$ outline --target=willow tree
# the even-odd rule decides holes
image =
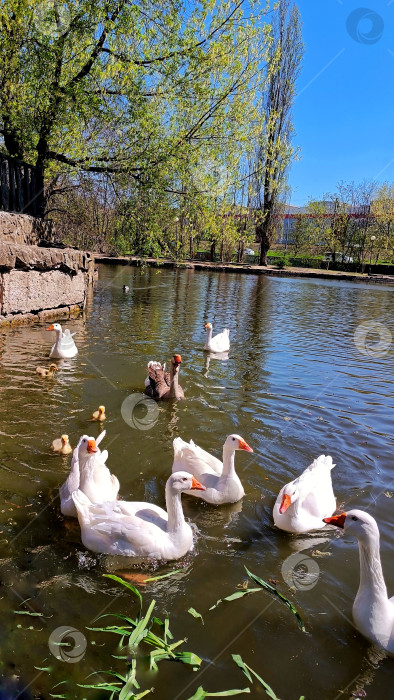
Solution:
[[[267,29],[259,20],[266,10],[253,0],[245,1],[197,0],[192,7],[177,0],[88,0],[68,1],[5,0],[0,7],[0,132],[3,147],[11,155],[44,167],[47,181],[53,177],[56,192],[82,172],[94,178],[103,175],[110,177],[115,197],[121,200],[131,229],[147,236],[162,220],[161,204],[176,212],[193,193],[193,188],[211,190],[209,174],[202,187],[195,177],[204,162],[214,161],[230,169],[236,164],[255,107],[256,77],[265,54]],[[145,209],[154,200],[148,217]]]
[[[267,265],[267,256],[275,231],[277,219],[279,199],[286,183],[286,175],[294,154],[292,143],[293,131],[292,112],[296,82],[300,72],[303,50],[299,12],[295,4],[290,7],[289,0],[279,0],[277,11],[273,17],[264,89],[261,106],[261,123],[253,166],[252,184],[253,194],[252,200],[256,213],[256,236],[260,243],[260,265]]]

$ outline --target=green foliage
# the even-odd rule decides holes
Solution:
[[[283,269],[288,266],[289,266],[290,262],[289,258],[286,256],[281,256],[275,261],[275,265],[276,265],[278,269]]]
[[[247,4],[215,0],[197,0],[192,7],[177,0],[138,0],[134,4],[124,0],[87,0],[38,3],[34,0],[7,0],[0,6],[0,132],[3,147],[9,154],[43,166],[46,172],[48,213],[59,225],[61,237],[67,242],[90,247],[113,247],[115,252],[131,251],[145,255],[165,254],[170,250],[181,258],[188,247],[193,248],[193,238],[210,233],[208,219],[217,218],[214,236],[226,256],[226,247],[231,246],[234,233],[230,225],[221,226],[220,211],[233,201],[241,163],[250,148],[256,117],[256,94],[268,48],[269,25],[263,21],[269,5],[263,0],[253,0]]]
[[[244,662],[241,656],[236,654],[232,654],[232,658],[237,665],[243,672],[251,683],[253,683],[252,675],[259,681],[265,690],[268,697],[269,697],[273,700],[280,700],[271,687],[249,666]],[[303,696],[298,700],[304,700]]]
[[[250,693],[250,689],[246,688],[241,690],[232,690],[216,692],[208,692],[204,690],[202,686],[200,686],[195,693],[189,700],[203,700],[208,697],[226,697]]]
[[[194,652],[176,651],[177,647],[184,643],[185,639],[173,642],[173,636],[170,630],[168,616],[163,620],[153,615],[155,600],[151,601],[144,615],[143,600],[141,593],[132,585],[120,577],[110,574],[102,575],[122,585],[136,597],[139,605],[138,615],[134,618],[121,614],[111,613],[98,616],[97,621],[108,617],[112,617],[120,621],[118,624],[101,627],[88,627],[87,629],[96,632],[105,632],[117,635],[120,639],[118,647],[119,653],[114,658],[123,659],[128,667],[124,674],[110,670],[95,672],[91,675],[106,675],[111,676],[111,681],[79,685],[81,687],[111,692],[111,697],[120,700],[138,700],[151,692],[152,689],[137,693],[133,689],[140,689],[136,678],[137,666],[135,655],[141,644],[153,648],[149,654],[150,670],[158,671],[158,662],[164,660],[176,661],[191,666],[194,670],[201,665],[201,659]],[[171,573],[158,578],[164,578],[176,572]]]
[[[202,620],[201,621],[203,625],[204,623],[204,621],[202,615],[192,607],[191,606],[188,610],[188,613],[192,615],[194,618]]]
[[[381,255],[393,260],[394,252],[394,187],[387,184],[377,187],[374,182],[348,183],[341,182],[334,193],[326,194],[323,201],[309,201],[306,213],[298,216],[290,234],[290,246],[296,256],[303,255],[307,261],[307,253],[314,255],[315,260],[317,260],[316,252],[324,251],[332,259],[328,263],[335,269],[351,269],[358,270],[368,262],[377,263]]]
[[[288,608],[293,613],[297,619],[300,629],[305,632],[306,631],[305,626],[298,612],[290,601],[273,586],[248,570],[245,565],[246,573],[251,580],[258,585],[258,588],[254,588],[250,589],[246,588],[242,590],[237,591],[230,595],[222,599],[219,599],[214,605],[210,607],[210,611],[214,609],[223,602],[231,602],[243,597],[260,591],[264,589],[278,597]]]
[[[293,96],[296,73],[299,29],[296,9],[292,9],[285,43],[278,30],[287,11],[287,0],[271,7],[268,0],[251,0],[247,3],[218,0],[197,0],[192,6],[175,0],[138,0],[134,4],[124,0],[86,0],[38,3],[34,0],[5,0],[0,9],[0,145],[9,154],[45,168],[47,215],[56,222],[61,240],[68,244],[116,253],[131,252],[145,256],[192,257],[201,239],[209,242],[215,255],[228,262],[240,239],[246,245],[254,239],[255,214],[249,210],[248,222],[239,218],[246,192],[249,206],[247,167],[257,149],[274,184],[281,181],[292,154],[289,105]],[[281,91],[279,101],[272,101],[272,87],[279,78],[286,89]],[[281,109],[285,117],[286,131],[277,130]],[[286,73],[290,59],[295,61],[292,72]]]
[[[289,600],[282,594],[276,588],[248,570],[246,566],[245,567],[246,573],[253,581],[266,590],[271,593],[278,597],[288,608],[295,616],[297,619],[300,629],[304,632],[306,631],[305,626],[298,612]]]
[[[256,592],[260,592],[262,588],[253,588],[251,589],[246,589],[241,591],[237,591],[234,593],[229,595],[224,598],[220,599],[213,605],[208,610],[213,610],[219,605],[224,602],[231,602],[254,593]]]
[[[266,73],[266,81],[263,88],[261,104],[261,116],[253,166],[252,191],[251,195],[256,209],[256,233],[260,242],[260,264],[267,264],[267,254],[276,231],[276,217],[280,210],[280,197],[285,191],[287,171],[295,155],[292,143],[293,131],[292,112],[296,82],[300,72],[303,53],[300,16],[297,6],[286,0],[278,0],[270,31]]]
[[[261,683],[265,690],[267,695],[273,700],[280,700],[269,685],[250,667],[244,662],[241,656],[236,654],[231,654],[234,661],[243,672],[251,683],[253,683],[253,679],[252,675]]]

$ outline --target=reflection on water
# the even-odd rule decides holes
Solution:
[[[295,280],[221,274],[102,267],[94,296],[90,298],[85,317],[68,321],[79,349],[78,357],[62,362],[56,377],[45,381],[35,374],[35,366],[46,364],[52,342],[44,324],[0,333],[0,440],[1,444],[0,571],[1,646],[5,665],[12,664],[36,693],[48,698],[54,683],[67,679],[69,685],[59,688],[75,697],[75,682],[83,682],[90,671],[108,667],[108,658],[117,653],[115,640],[97,637],[85,628],[103,611],[129,614],[137,609],[131,595],[101,574],[120,573],[142,589],[145,599],[156,598],[158,613],[168,611],[178,638],[188,636],[187,647],[209,661],[202,677],[179,665],[163,662],[154,680],[142,666],[139,677],[142,688],[155,684],[159,700],[188,700],[200,683],[210,691],[239,687],[243,680],[230,655],[238,652],[286,700],[304,695],[308,700],[346,698],[363,687],[374,700],[391,697],[393,661],[385,658],[371,665],[368,661],[371,645],[354,630],[350,615],[359,577],[357,542],[330,529],[298,538],[274,529],[271,512],[278,490],[321,454],[332,454],[336,466],[332,475],[338,506],[365,508],[377,519],[381,532],[383,566],[389,591],[394,592],[394,566],[391,559],[394,480],[392,474],[393,352],[376,359],[359,353],[352,340],[358,324],[373,319],[392,328],[393,289],[324,281]],[[67,474],[71,458],[50,453],[51,440],[67,432],[73,447],[85,431],[96,438],[103,428],[89,419],[99,404],[106,405],[105,438],[101,447],[109,452],[107,464],[121,482],[121,498],[152,501],[164,506],[164,486],[171,469],[173,438],[191,439],[220,459],[225,436],[235,431],[248,441],[255,453],[236,457],[236,468],[247,494],[242,502],[217,509],[197,499],[184,497],[184,510],[196,532],[195,549],[177,563],[151,566],[92,554],[81,545],[78,522],[61,517],[57,490]],[[147,430],[137,430],[124,422],[119,408],[129,395],[143,390],[147,362],[152,359],[168,360],[176,350],[183,358],[180,378],[186,400],[159,404],[158,420]],[[233,592],[245,579],[244,565],[264,579],[279,580],[278,588],[291,598],[305,621],[309,634],[301,634],[289,611],[263,592],[208,610],[217,599]],[[83,664],[65,664],[49,656],[48,637],[61,624],[83,631],[89,642]],[[315,586],[307,590],[290,591],[282,576],[282,562],[299,551],[316,561],[320,572]],[[217,327],[230,327],[231,351],[224,359],[203,352],[206,318]],[[146,579],[176,569],[182,569],[175,577],[146,583]],[[204,615],[204,627],[186,612],[192,606]],[[15,615],[14,611],[30,609],[43,616]],[[51,674],[35,670],[51,665]],[[122,292],[123,283],[130,287],[128,295]]]
[[[216,352],[204,351],[204,360],[203,375],[207,378],[211,360],[216,360],[227,361],[229,357],[229,351],[223,352]]]

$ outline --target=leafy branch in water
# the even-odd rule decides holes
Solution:
[[[250,688],[241,689],[243,690],[235,689],[226,691],[214,692],[208,692],[204,690],[202,686],[200,686],[195,693],[189,700],[203,700],[208,697],[226,697],[250,693]]]
[[[134,618],[120,613],[105,613],[97,617],[95,622],[108,617],[114,618],[118,623],[101,627],[87,627],[90,631],[111,633],[119,637],[118,654],[112,654],[113,658],[126,662],[126,670],[121,672],[110,670],[100,670],[89,675],[86,680],[95,675],[101,677],[97,683],[92,682],[78,685],[78,687],[106,692],[110,694],[109,700],[139,700],[152,692],[153,688],[141,691],[137,678],[137,653],[141,651],[140,645],[154,647],[149,652],[149,667],[151,671],[158,671],[158,662],[163,660],[178,661],[197,670],[202,662],[201,658],[193,652],[179,651],[178,647],[184,643],[186,639],[175,641],[171,632],[169,617],[160,618],[154,615],[156,601],[152,600],[145,611],[143,598],[139,590],[119,576],[104,573],[105,577],[123,586],[135,596],[138,606],[137,614]],[[296,617],[302,630],[305,631],[305,627],[299,614],[290,601],[272,586],[245,568],[248,576],[258,587],[239,591],[219,600],[209,610],[215,609],[223,601],[232,601],[242,597],[265,589],[280,598]],[[280,700],[270,686],[250,667],[242,659],[240,655],[233,653],[232,658],[246,676],[250,682],[254,682],[253,676],[258,680],[271,700]],[[208,697],[227,697],[251,693],[249,688],[210,692],[199,686],[190,700],[203,700]],[[203,616],[191,606],[187,612],[204,624]],[[177,571],[150,579],[158,580],[179,572]],[[51,695],[51,697],[67,697],[64,695]]]
[[[116,679],[114,682],[105,682],[94,684],[79,684],[79,687],[90,689],[98,689],[111,692],[111,698],[115,698],[118,693],[118,700],[138,700],[153,691],[153,688],[141,692],[137,694],[134,691],[134,687],[138,690],[140,686],[136,679],[136,660],[132,659],[130,668],[123,677],[120,673],[118,673],[111,671],[100,671],[89,675],[104,674],[109,675]]]
[[[190,607],[187,612],[197,619],[200,619],[203,625],[204,625],[204,620],[202,615],[192,607]]]
[[[300,629],[304,632],[306,632],[306,629],[302,619],[298,612],[289,599],[288,599],[282,594],[277,590],[277,588],[266,582],[254,574],[249,571],[245,565],[246,573],[253,581],[263,588],[276,596],[284,602],[284,603],[295,616],[297,619]]]
[[[200,666],[202,659],[192,652],[180,651],[173,651],[180,645],[187,640],[185,639],[170,643],[173,637],[169,627],[169,618],[162,619],[152,616],[156,601],[152,600],[145,614],[142,613],[143,600],[141,594],[136,588],[119,577],[112,575],[103,575],[123,585],[135,594],[140,604],[139,611],[135,620],[122,614],[108,613],[100,616],[97,620],[110,616],[121,620],[123,624],[101,627],[87,628],[92,631],[113,633],[119,635],[121,639],[119,644],[121,652],[125,652],[124,656],[119,655],[115,658],[123,658],[129,662],[130,656],[142,642],[155,648],[150,652],[150,669],[157,670],[157,662],[165,659],[178,661],[196,668]],[[152,630],[158,627],[162,629],[162,636]]]
[[[143,613],[143,599],[139,590],[118,576],[106,573],[104,576],[122,585],[135,595],[139,604],[139,608],[135,619],[119,613],[108,613],[98,616],[97,621],[107,617],[113,617],[120,621],[118,625],[110,625],[103,627],[88,627],[87,629],[96,632],[108,632],[119,636],[119,654],[112,657],[126,661],[128,668],[123,674],[109,670],[98,671],[90,675],[111,676],[111,680],[88,684],[79,684],[79,687],[111,692],[110,700],[138,700],[150,693],[154,689],[150,689],[137,693],[139,684],[136,678],[137,662],[134,654],[141,643],[153,647],[149,654],[150,670],[158,671],[157,663],[165,659],[176,661],[189,665],[196,669],[201,665],[201,658],[192,652],[184,651],[174,651],[187,640],[185,639],[173,642],[173,636],[170,630],[168,616],[163,620],[153,615],[155,600],[151,601],[145,613]]]
[[[259,586],[258,588],[254,588],[241,590],[227,596],[216,601],[217,602],[208,609],[213,610],[214,609],[223,602],[230,602],[260,591],[264,589],[278,597],[289,609],[293,613],[297,619],[300,629],[305,632],[306,629],[302,619],[298,612],[289,599],[288,599],[282,594],[276,588],[248,570],[246,566],[245,567],[246,572],[251,580]]]
[[[252,675],[261,683],[266,692],[267,696],[274,700],[280,700],[273,690],[253,669],[245,663],[240,655],[236,654],[231,654],[234,661],[243,672],[251,683],[255,682],[253,681]],[[305,700],[304,695],[298,700]]]

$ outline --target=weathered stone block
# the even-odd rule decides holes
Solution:
[[[89,253],[70,248],[61,248],[47,247],[55,238],[55,229],[51,223],[25,215],[0,211],[0,324],[8,323],[17,324],[39,320],[59,318],[64,315],[77,314],[84,308],[87,291],[94,283],[94,257]],[[35,245],[40,242],[44,242],[44,246]]]
[[[31,216],[24,214],[0,211],[0,240],[7,241],[16,244],[29,245],[33,245],[37,244],[38,240],[44,238],[51,239],[53,232],[53,224]]]
[[[85,297],[85,274],[80,270],[73,276],[57,270],[42,272],[35,270],[24,271],[20,270],[13,270],[2,275],[1,314],[16,313],[25,313],[75,304],[83,304]]]

